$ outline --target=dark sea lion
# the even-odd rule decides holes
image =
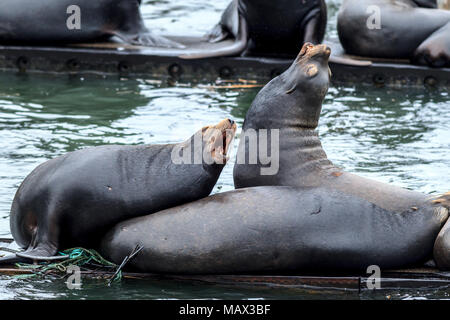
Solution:
[[[1,0],[0,5],[0,44],[50,44],[54,45],[105,40],[113,36],[117,36],[127,43],[137,45],[167,47],[181,47],[180,45],[163,37],[152,34],[145,26],[139,10],[141,0],[38,0]],[[75,15],[79,15],[79,19],[74,21]],[[75,22],[79,22],[78,27]]]
[[[422,203],[417,211],[410,209],[399,214],[384,209],[358,197],[323,187],[315,188],[274,187],[268,186],[236,190],[213,195],[198,201],[165,210],[158,213],[121,222],[110,231],[103,240],[100,251],[109,260],[119,263],[138,245],[144,248],[128,264],[129,269],[146,272],[190,274],[233,274],[257,272],[276,273],[304,270],[337,272],[351,270],[365,271],[369,265],[378,265],[381,269],[398,268],[419,265],[431,257],[435,239],[449,213],[430,202]]]
[[[16,194],[12,206],[10,218],[11,232],[18,245],[27,250],[16,255],[21,258],[49,260],[59,249],[77,246],[95,248],[104,233],[118,222],[134,217],[158,211],[208,196],[212,190],[226,162],[226,155],[236,129],[234,121],[226,119],[216,125],[204,127],[186,141],[178,144],[127,146],[111,145],[89,148],[69,153],[41,164],[23,181]],[[15,257],[8,257],[0,260],[4,263],[12,261]]]
[[[240,188],[265,186],[327,187],[370,202],[385,210],[400,214],[415,208],[420,208],[421,204],[430,200],[428,195],[372,180],[345,172],[330,161],[322,147],[316,128],[317,128],[323,101],[329,85],[328,58],[331,50],[324,45],[305,44],[297,58],[288,70],[268,83],[257,95],[248,111],[245,119],[233,174],[235,187]],[[262,174],[262,169],[268,166],[258,150],[256,164],[249,163],[252,150],[246,134],[251,131],[260,132],[277,130],[279,143],[272,148],[272,135],[268,136],[267,149],[264,154],[278,155],[278,171],[273,174],[266,175]],[[262,136],[257,135],[259,145]],[[450,249],[450,242],[445,246]]]
[[[195,53],[182,56],[184,58],[201,58],[221,56],[240,55],[290,57],[294,57],[299,50],[302,43],[307,42],[320,43],[324,37],[327,20],[327,13],[325,0],[233,0],[226,9],[219,23],[207,36],[208,41],[217,42],[230,37],[236,40],[235,44],[230,47],[215,51]]]
[[[347,53],[360,56],[396,59],[411,59],[416,62],[426,63],[432,66],[442,65],[441,58],[450,56],[450,47],[444,45],[444,54],[440,54],[441,47],[436,43],[437,39],[429,42],[425,41],[442,27],[444,29],[438,38],[447,42],[450,36],[448,29],[443,27],[450,22],[450,11],[437,9],[436,0],[344,0],[338,15],[338,32],[341,43]],[[368,23],[373,23],[377,19],[378,15],[379,26],[374,25],[369,28]],[[428,59],[420,59],[423,54],[427,55]],[[420,45],[422,47],[416,52]]]

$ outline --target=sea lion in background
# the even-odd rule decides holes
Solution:
[[[300,48],[298,46],[305,42],[320,43],[324,37],[327,20],[327,13],[325,0],[233,0],[225,10],[220,21],[207,36],[207,41],[218,42],[230,37],[236,39],[233,46],[216,51],[202,52],[195,54],[183,55],[182,58],[201,58],[238,55],[257,56],[295,57]]]
[[[369,265],[378,265],[381,269],[410,267],[419,265],[431,257],[435,238],[448,216],[448,212],[429,202],[423,203],[415,210],[411,209],[399,214],[384,209],[358,197],[323,187],[315,188],[275,187],[268,186],[242,189],[221,193],[190,203],[145,216],[121,222],[106,234],[100,247],[101,255],[118,264],[138,245],[144,248],[128,263],[127,268],[142,272],[189,274],[233,274],[258,272],[275,273],[304,270],[318,272],[324,271],[337,272],[353,270],[365,272]],[[450,257],[448,250],[446,260]]]
[[[179,56],[184,59],[195,59],[225,56],[249,56],[285,58],[294,58],[304,42],[309,42],[317,44],[323,41],[327,22],[327,8],[324,0],[233,0],[226,9],[220,21],[211,32],[206,35],[206,41],[213,42],[219,42],[228,38],[236,39],[233,45],[215,49],[211,48],[197,52],[191,52]],[[370,66],[372,61],[361,61],[344,57],[332,56],[329,60],[334,63],[355,66]]]
[[[226,119],[213,126],[206,126],[184,142],[176,144],[128,146],[111,145],[89,148],[69,153],[41,164],[23,181],[14,198],[10,216],[11,233],[19,246],[27,250],[16,255],[20,259],[49,260],[57,251],[67,247],[82,246],[95,248],[104,233],[120,221],[142,215],[148,214],[208,196],[212,190],[226,162],[226,155],[236,130],[236,125],[233,120]],[[17,257],[0,258],[0,263],[9,263]],[[181,153],[185,162],[179,161]]]
[[[433,67],[437,67],[449,64],[450,48],[450,34],[448,27],[444,27],[450,22],[450,11],[437,9],[437,0],[344,0],[338,15],[338,35],[341,43],[347,53],[360,56],[396,59],[410,59],[414,62],[428,65]],[[376,12],[376,7],[379,11],[379,27],[368,28],[368,23]],[[446,43],[441,45],[440,41]],[[437,31],[442,28],[441,32]]]
[[[136,45],[181,48],[183,46],[163,37],[152,34],[145,26],[139,8],[142,0],[38,0],[1,0],[0,5],[0,44],[49,44],[53,45],[97,41],[105,40],[113,36],[117,36],[126,43]],[[76,5],[80,11],[79,28],[69,29],[68,22],[72,14],[77,13],[71,9]]]

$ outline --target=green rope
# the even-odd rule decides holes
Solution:
[[[75,265],[80,267],[84,267],[88,269],[94,265],[94,263],[104,268],[117,268],[117,265],[105,259],[95,250],[76,247],[78,248],[71,248],[58,253],[59,255],[68,256],[68,258],[64,260],[56,262],[39,262],[38,264],[18,263],[14,264],[19,268],[32,270],[33,274],[25,275],[17,275],[16,278],[26,278],[38,276],[42,276],[50,272],[65,273],[70,265]],[[118,281],[122,279],[122,273],[120,270],[113,281]]]

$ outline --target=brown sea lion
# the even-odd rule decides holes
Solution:
[[[233,174],[235,187],[243,188],[263,186],[325,187],[342,192],[367,201],[385,210],[399,214],[420,208],[422,204],[431,202],[430,196],[389,184],[383,183],[346,172],[332,163],[328,158],[322,146],[316,129],[319,121],[323,101],[328,89],[330,78],[328,63],[330,48],[324,45],[305,44],[300,53],[288,70],[268,83],[256,96],[245,118]],[[272,158],[278,156],[278,170],[270,174],[263,173],[272,164],[267,164],[266,158],[262,158],[260,150],[255,154],[250,144],[254,143],[261,149],[262,132],[274,132],[268,136],[267,147],[263,154],[270,154]],[[248,139],[248,132],[257,132],[257,143]],[[448,237],[444,236],[441,241],[441,247],[449,249]],[[448,209],[448,201],[442,202],[443,211]],[[252,156],[257,158],[254,165],[248,162]],[[276,132],[278,137],[275,144],[272,143]]]
[[[438,9],[436,0],[344,0],[340,9],[338,17],[338,32],[340,41],[346,52],[350,54],[367,57],[373,57],[395,59],[410,59],[414,62],[435,67],[447,66],[450,62],[450,33],[447,25],[450,21],[450,11]]]

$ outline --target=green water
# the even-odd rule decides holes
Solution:
[[[0,74],[0,237],[9,237],[9,210],[15,191],[27,174],[43,161],[80,148],[106,144],[133,144],[177,142],[185,139],[205,124],[217,123],[221,118],[232,117],[241,126],[246,112],[258,89],[240,89],[216,90],[203,86],[194,87],[184,84],[173,86],[153,81],[159,79],[119,79],[114,77],[104,78],[96,76],[81,77]],[[323,145],[330,159],[347,170],[371,178],[427,193],[436,194],[450,190],[450,98],[447,92],[405,89],[397,90],[362,87],[332,87],[325,100],[319,130]],[[226,299],[248,299],[271,298],[298,299],[382,299],[388,296],[399,299],[420,298],[449,298],[450,289],[364,291],[360,294],[348,292],[262,288],[240,288],[165,281],[127,280],[107,288],[105,281],[84,279],[82,290],[68,290],[62,279],[23,280],[0,276],[0,299],[131,299],[213,298]],[[172,34],[183,34],[187,30],[200,34],[214,24],[228,1],[220,0],[211,5],[205,0],[190,0],[178,6],[177,1],[153,1],[142,8],[149,26],[160,26],[159,30]],[[226,166],[213,192],[220,192],[233,189],[232,172],[234,157]],[[331,6],[330,37],[336,32],[333,26],[336,6]],[[235,140],[233,152],[237,149],[239,134]]]

